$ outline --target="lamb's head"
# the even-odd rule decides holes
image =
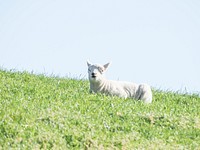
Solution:
[[[91,64],[88,60],[87,62],[88,68],[88,76],[90,81],[97,82],[101,81],[103,78],[103,74],[106,70],[108,67],[110,63],[108,63],[104,65]]]

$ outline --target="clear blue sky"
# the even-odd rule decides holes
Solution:
[[[44,73],[62,76],[70,75],[72,77],[87,77],[87,71],[86,60],[96,63],[106,63],[112,60],[112,64],[107,72],[106,78],[116,80],[123,80],[132,81],[138,83],[147,83],[157,88],[184,91],[185,89],[189,92],[200,92],[200,0],[139,0],[103,0],[99,1],[95,0],[75,0],[71,1],[67,0],[0,0],[0,66],[7,69],[11,69],[32,71],[36,73]]]

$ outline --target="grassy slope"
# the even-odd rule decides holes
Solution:
[[[154,100],[152,104],[146,105],[140,102],[129,99],[126,100],[102,95],[89,94],[89,85],[88,81],[48,77],[41,75],[35,75],[27,73],[16,73],[4,71],[0,71],[0,148],[6,149],[10,148],[41,149],[64,149],[68,148],[73,149],[131,149],[136,148],[140,149],[144,148],[153,149],[178,149],[176,148],[197,149],[200,147],[200,99],[198,95],[180,95],[175,93],[154,91]]]

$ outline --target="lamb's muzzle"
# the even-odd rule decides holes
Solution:
[[[87,61],[88,69],[88,76],[90,83],[90,92],[98,93],[96,92],[107,94],[107,95],[118,96],[124,98],[132,98],[137,100],[141,100],[145,102],[146,103],[151,103],[152,101],[152,92],[150,86],[146,84],[134,84],[136,83],[118,81],[108,80],[107,79],[103,77],[103,74],[107,69],[110,63],[108,63],[104,65],[94,65]]]
[[[95,76],[96,74],[97,73],[92,73],[92,76]]]

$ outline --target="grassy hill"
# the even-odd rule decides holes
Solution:
[[[21,149],[128,149],[200,149],[200,100],[199,95],[195,95],[180,94],[169,92],[154,91],[154,96],[153,103],[149,105],[130,99],[123,99],[97,94],[89,94],[89,81],[71,79],[54,77],[47,77],[43,75],[36,75],[24,72],[13,72],[0,70],[0,149],[8,149],[12,148]]]

